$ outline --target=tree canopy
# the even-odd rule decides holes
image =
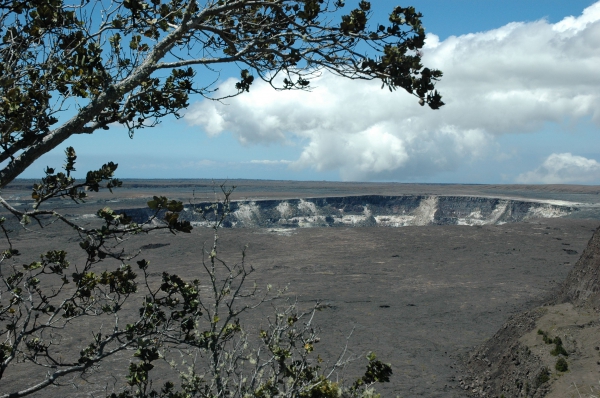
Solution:
[[[0,189],[18,176],[37,159],[75,134],[89,134],[116,124],[126,125],[131,135],[136,129],[153,126],[165,115],[179,116],[193,94],[215,99],[224,98],[211,84],[198,84],[197,80],[214,82],[220,77],[219,69],[228,63],[238,65],[241,70],[235,96],[249,90],[256,76],[278,89],[307,89],[314,74],[324,70],[352,79],[378,79],[391,90],[401,88],[416,96],[421,104],[437,109],[444,104],[434,85],[442,73],[422,66],[420,49],[424,46],[425,34],[420,15],[413,7],[394,7],[386,22],[371,22],[371,3],[361,0],[355,9],[348,9],[342,0],[119,0],[115,1],[3,0],[0,4],[0,147]]]

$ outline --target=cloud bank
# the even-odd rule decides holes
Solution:
[[[439,40],[433,33],[428,36],[423,61],[425,65],[443,70],[444,77],[437,87],[442,93],[447,106],[436,112],[419,106],[416,98],[401,92],[390,93],[375,82],[352,81],[325,74],[313,82],[314,92],[275,92],[265,84],[257,83],[248,93],[230,101],[229,106],[207,100],[190,107],[184,119],[190,124],[200,126],[211,136],[231,131],[242,144],[269,144],[274,143],[302,145],[301,155],[288,166],[298,168],[313,168],[319,171],[338,170],[343,180],[408,180],[456,169],[465,162],[482,158],[496,152],[495,138],[500,135],[532,132],[541,129],[545,124],[571,122],[585,117],[600,125],[600,75],[597,71],[600,64],[600,1],[584,10],[581,16],[565,18],[554,25],[544,20],[527,23],[512,23],[493,30]],[[232,86],[234,81],[225,81],[223,91]],[[518,176],[525,180],[538,170]],[[548,169],[547,175],[559,175]],[[571,155],[571,160],[581,158]]]
[[[550,155],[539,167],[532,171],[521,174],[517,177],[517,182],[522,183],[535,183],[552,184],[575,183],[588,183],[600,179],[600,164],[596,160],[574,155],[570,153],[555,154]]]

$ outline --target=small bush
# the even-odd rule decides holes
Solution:
[[[568,354],[562,345],[556,345],[556,347],[549,353],[554,356],[562,355],[564,356],[568,356]]]
[[[555,365],[555,369],[560,372],[564,372],[568,370],[568,366],[567,361],[563,358],[559,358],[556,363]]]
[[[562,341],[560,337],[559,338],[558,336],[554,338],[553,343],[557,345],[562,345]]]
[[[550,379],[550,374],[547,368],[545,366],[540,372],[536,378],[536,389]]]
[[[542,336],[543,340],[546,344],[552,344],[553,342],[553,340],[552,339],[548,337],[547,333],[540,329],[538,329],[537,334]]]
[[[549,353],[554,356],[562,355],[564,356],[568,356],[568,354],[564,348],[562,344],[562,342],[561,338],[557,336],[552,342],[555,344],[555,348]]]

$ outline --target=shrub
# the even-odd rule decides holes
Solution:
[[[556,356],[561,355],[568,356],[567,352],[564,348],[562,344],[562,340],[558,336],[554,338],[553,343],[555,344],[555,348],[551,351],[551,355]]]
[[[550,380],[550,374],[548,368],[544,367],[543,367],[537,376],[535,380],[535,388],[538,388],[543,384]]]
[[[556,363],[555,365],[555,369],[560,372],[565,372],[568,370],[568,366],[567,361],[563,358],[559,358]]]

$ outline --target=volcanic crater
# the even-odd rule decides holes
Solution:
[[[288,286],[287,296],[308,307],[317,300],[325,305],[317,317],[322,339],[316,348],[322,357],[333,361],[348,341],[351,354],[361,357],[374,350],[382,361],[391,363],[394,371],[391,382],[377,388],[385,396],[462,397],[499,395],[508,384],[519,385],[510,374],[501,373],[496,365],[489,367],[484,359],[502,364],[512,347],[522,348],[516,342],[536,325],[534,317],[522,318],[523,311],[535,311],[563,290],[559,305],[566,305],[577,290],[565,288],[564,280],[582,280],[581,274],[594,275],[590,265],[573,267],[599,224],[597,187],[573,186],[487,186],[270,182],[241,180],[231,182],[238,187],[228,227],[220,232],[220,253],[226,261],[238,261],[246,244],[246,257],[256,270],[251,279],[259,286]],[[208,182],[136,181],[113,195],[99,194],[80,207],[61,200],[49,205],[81,222],[95,223],[95,211],[107,205],[141,219],[148,214],[143,206],[155,194],[179,198],[186,202],[186,216],[197,226],[191,234],[175,235],[161,233],[132,237],[124,247],[133,254],[140,250],[157,274],[165,270],[186,277],[199,277],[203,244],[212,242],[212,233],[192,211],[211,195]],[[31,234],[12,220],[16,235],[13,245],[34,261],[44,249],[67,248],[75,264],[81,256],[76,240],[54,224]],[[97,392],[116,379],[124,377],[131,357],[130,353],[100,367],[90,378],[45,391],[40,396],[83,396]],[[43,376],[44,371],[19,363],[6,378],[5,386],[15,386],[30,377]],[[29,207],[26,181],[2,192],[15,205]],[[82,327],[72,334],[63,336],[63,343],[75,351],[91,337],[89,328]],[[348,378],[360,373],[365,362],[356,361],[339,377]],[[258,327],[273,310],[267,306],[260,309],[251,323]],[[524,369],[539,370],[539,363],[514,354]],[[537,393],[552,391],[551,383],[568,378],[554,373],[546,386],[537,386]],[[585,308],[585,316],[599,319],[594,307]],[[490,374],[500,382],[493,384]]]

